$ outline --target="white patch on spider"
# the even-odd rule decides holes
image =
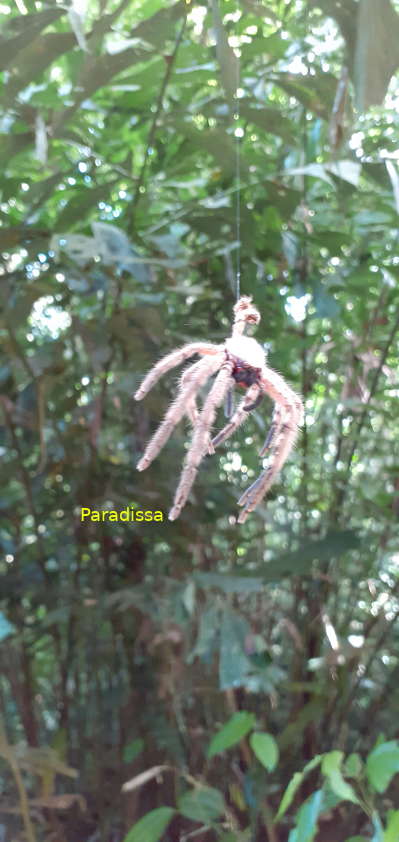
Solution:
[[[241,360],[248,365],[254,368],[264,368],[266,361],[266,356],[265,352],[259,343],[255,339],[244,336],[235,336],[226,340],[225,346],[228,352]]]

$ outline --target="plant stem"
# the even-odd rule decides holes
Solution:
[[[28,842],[37,842],[29,811],[29,803],[28,798],[13,747],[9,745],[2,717],[0,717],[0,746],[1,752],[9,764],[17,787],[22,817],[25,831]]]

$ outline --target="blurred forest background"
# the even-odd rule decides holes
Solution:
[[[399,503],[398,399],[399,7],[397,0],[93,0],[82,6],[35,0],[1,0],[0,267],[3,353],[0,370],[0,442],[2,458],[0,663],[1,842],[396,842],[399,838],[398,646],[399,640],[398,525]],[[304,396],[307,417],[296,450],[267,499],[242,527],[235,524],[238,497],[260,469],[258,451],[270,423],[272,403],[267,400],[219,453],[204,462],[190,500],[177,523],[166,520],[189,435],[183,424],[148,471],[138,475],[135,464],[173,394],[177,374],[171,373],[140,406],[131,399],[144,373],[162,355],[193,338],[220,342],[228,333],[235,296],[237,147],[241,157],[241,291],[252,296],[263,317],[255,337],[268,349],[270,363]],[[130,506],[166,512],[163,524],[80,523],[80,507],[119,509]],[[238,52],[240,56],[239,119],[235,118]]]

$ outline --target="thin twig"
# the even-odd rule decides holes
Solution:
[[[35,505],[34,496],[30,475],[24,463],[24,458],[21,446],[16,431],[11,413],[9,402],[4,396],[0,396],[0,404],[3,408],[6,424],[10,433],[12,444],[16,452],[18,459],[18,465],[21,483],[25,491],[28,509],[33,521],[37,547],[37,561],[47,588],[50,594],[51,584],[52,584],[51,577],[46,565],[46,551],[40,527],[40,519]],[[59,629],[54,622],[51,626],[57,658],[60,664],[62,663],[62,649]]]
[[[28,509],[33,521],[38,549],[38,562],[47,585],[50,584],[51,578],[45,564],[46,556],[43,539],[40,529],[40,520],[35,507],[34,498],[29,472],[25,466],[23,454],[15,428],[11,413],[10,404],[3,395],[1,399],[1,404],[3,408],[6,424],[9,430],[13,446],[17,454],[19,463],[19,469],[21,482],[25,490],[28,505]]]
[[[309,443],[308,430],[306,416],[306,410],[303,417],[302,435],[302,478],[301,489],[302,511],[303,535],[308,535],[308,512],[309,508],[308,497],[308,475]],[[306,399],[309,391],[308,380],[307,337],[307,307],[306,314],[303,322],[302,339],[303,344],[301,353],[302,383],[302,393],[303,401],[306,407]]]
[[[44,435],[45,411],[45,399],[43,378],[37,376],[28,358],[21,347],[14,330],[10,323],[7,327],[9,338],[16,355],[20,360],[28,376],[33,383],[36,392],[37,408],[37,421],[40,452],[39,461],[36,469],[36,473],[40,473],[44,468],[46,460],[46,445]]]
[[[158,126],[158,121],[164,106],[164,98],[173,70],[178,50],[186,27],[187,19],[186,14],[179,32],[177,36],[172,54],[164,57],[167,63],[166,72],[162,82],[158,97],[156,109],[149,132],[146,149],[142,166],[137,181],[135,193],[131,203],[129,211],[130,223],[133,224],[134,212],[138,204],[144,183],[148,162]]]
[[[382,352],[379,364],[375,371],[371,384],[369,393],[358,421],[354,432],[351,450],[348,456],[346,468],[346,479],[338,492],[335,507],[336,512],[340,511],[349,483],[349,477],[353,459],[359,444],[359,438],[367,417],[370,403],[377,389],[379,379],[387,358],[392,343],[399,328],[399,307],[397,313],[394,323]]]
[[[359,673],[348,695],[344,706],[340,714],[341,722],[346,720],[348,712],[361,684],[369,674],[373,663],[382,646],[391,632],[394,625],[399,618],[399,608],[390,620],[386,625],[377,639],[363,671]]]

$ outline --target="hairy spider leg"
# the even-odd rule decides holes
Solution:
[[[227,393],[225,400],[224,409],[224,414],[227,419],[231,418],[232,415],[234,410],[234,400],[233,389],[230,389]]]
[[[182,347],[182,348],[175,350],[161,359],[148,373],[134,396],[135,400],[139,401],[145,397],[155,384],[166,372],[182,363],[190,357],[196,354],[205,355],[213,355],[220,352],[220,347],[212,343],[200,342],[193,342]]]
[[[199,413],[196,401],[196,395],[194,394],[187,402],[185,411],[193,427],[194,427],[198,419]],[[179,388],[182,389],[190,382],[197,369],[202,364],[203,360],[202,358],[199,362],[193,364],[183,372],[179,384]]]
[[[257,479],[244,493],[240,499],[238,505],[243,506],[243,511],[239,514],[238,522],[243,523],[251,512],[255,509],[270,488],[285,462],[295,442],[298,431],[298,425],[291,412],[289,413],[286,421],[281,428],[281,434],[273,452],[271,463],[261,473]]]
[[[259,393],[251,404],[245,406],[245,410],[247,413],[252,411],[258,407],[263,400],[264,398],[264,394],[261,390]]]
[[[280,429],[278,438],[275,442],[271,457],[271,461],[268,467],[262,472],[260,476],[244,494],[239,502],[240,505],[244,505],[251,511],[257,504],[271,486],[284,464],[295,443],[299,428],[301,416],[297,408],[294,403],[289,408],[287,406],[283,424]]]
[[[284,464],[295,441],[298,430],[298,425],[294,425],[294,438],[284,457],[281,451],[287,438],[290,425],[288,420],[284,424],[284,417],[280,407],[276,407],[275,413],[278,411],[279,421],[272,424],[267,437],[265,443],[260,452],[260,457],[264,456],[267,449],[271,451],[270,458],[270,462],[248,489],[246,489],[238,502],[238,506],[243,506],[244,508],[239,517],[237,522],[244,523],[248,515],[261,501],[273,483]]]
[[[227,360],[222,366],[206,399],[194,430],[193,438],[185,460],[179,484],[175,494],[174,503],[169,515],[169,520],[175,520],[179,515],[187,499],[196,476],[199,465],[207,450],[210,431],[215,418],[217,409],[223,402],[226,394],[232,385],[232,379],[233,361]]]
[[[243,507],[243,511],[239,514],[238,522],[243,523],[251,512],[257,507],[273,483],[284,464],[295,442],[298,430],[298,425],[291,414],[288,421],[283,425],[282,432],[280,439],[276,446],[271,463],[263,470],[258,478],[244,493],[240,499],[238,504]]]
[[[223,442],[234,433],[237,428],[245,421],[248,416],[248,413],[257,401],[258,397],[262,394],[258,384],[253,384],[247,391],[243,399],[240,403],[230,421],[212,440],[212,446],[215,448]]]
[[[280,434],[283,423],[282,407],[278,404],[276,404],[273,413],[271,426],[269,430],[263,445],[259,453],[259,457],[263,457],[267,451],[272,449]]]
[[[261,380],[261,388],[280,406],[285,418],[278,431],[278,439],[273,432],[275,440],[271,464],[263,470],[258,478],[244,493],[239,501],[239,505],[244,507],[237,521],[243,523],[249,514],[260,502],[273,483],[277,475],[283,466],[294,445],[303,417],[303,406],[300,398],[285,382],[282,377],[271,369],[267,368]],[[281,410],[279,415],[281,419]]]
[[[212,357],[206,358],[193,365],[187,372],[184,387],[179,389],[176,399],[169,407],[163,421],[148,444],[144,454],[137,465],[137,470],[142,471],[146,469],[156,457],[170,436],[173,429],[187,411],[187,407],[195,394],[202,385],[207,381],[209,377],[219,369],[222,363],[224,356],[224,352],[220,351]],[[187,376],[191,373],[190,377]]]
[[[189,419],[193,428],[195,427],[199,416],[199,412],[196,400],[196,395],[195,393],[187,403],[185,412]],[[201,360],[188,368],[183,374],[180,381],[180,388],[184,388],[187,383],[191,380],[197,369],[203,361],[203,358]],[[209,436],[208,452],[211,456],[215,452]]]

